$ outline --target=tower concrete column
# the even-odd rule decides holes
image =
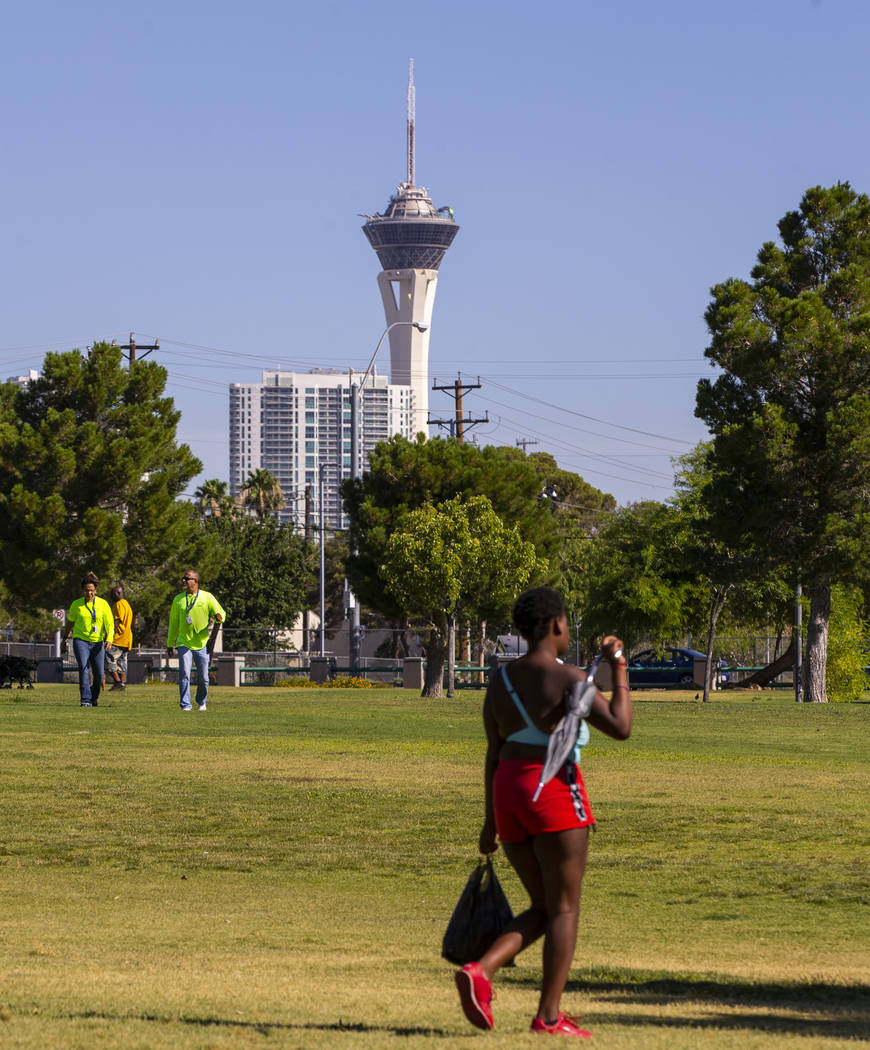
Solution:
[[[414,393],[414,433],[422,432],[428,434],[429,387],[428,382],[429,335],[438,275],[436,269],[395,269],[383,271],[377,276],[387,325],[397,325],[389,333],[392,383],[411,386]],[[422,332],[416,325],[425,328]]]

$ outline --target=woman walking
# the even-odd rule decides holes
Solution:
[[[543,936],[543,978],[537,1010],[531,1024],[531,1032],[581,1037],[591,1035],[560,1010],[561,998],[574,956],[582,882],[586,866],[589,830],[595,823],[579,768],[579,753],[590,737],[586,722],[580,721],[575,751],[559,772],[537,793],[549,737],[566,711],[565,697],[587,674],[559,658],[567,651],[571,637],[562,600],[558,592],[542,587],[527,591],[517,599],[513,613],[514,624],[528,644],[528,652],[493,676],[486,694],[483,713],[487,742],[485,766],[485,818],[478,845],[483,855],[497,850],[497,838],[530,897],[530,907],[516,917],[481,958],[455,973],[462,1008],[470,1023],[485,1030],[495,1027],[491,1007],[493,974],[523,949]],[[610,702],[597,690],[587,719],[589,724],[613,738],[627,740],[632,726],[632,705],[621,641],[613,635],[604,639],[602,653],[613,669],[613,693]]]
[[[82,597],[74,600],[67,613],[67,625],[61,642],[65,651],[70,631],[73,636],[73,650],[78,668],[80,699],[81,707],[98,707],[98,699],[104,679],[105,643],[112,644],[114,637],[114,617],[108,602],[97,596],[96,591],[99,580],[94,573],[88,572],[82,582]]]

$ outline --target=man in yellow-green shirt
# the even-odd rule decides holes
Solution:
[[[174,598],[171,609],[167,644],[170,656],[174,647],[178,647],[179,663],[178,682],[182,712],[192,710],[190,694],[190,674],[192,663],[196,665],[198,677],[196,700],[198,710],[206,711],[209,680],[209,654],[207,648],[210,618],[220,623],[225,621],[225,611],[213,595],[199,588],[199,573],[189,568],[182,577],[185,590]]]

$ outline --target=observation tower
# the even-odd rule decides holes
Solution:
[[[428,360],[431,323],[439,267],[459,228],[454,221],[452,208],[443,207],[436,209],[427,191],[415,184],[415,91],[412,59],[409,74],[407,121],[407,180],[399,185],[383,214],[365,215],[367,221],[362,228],[369,242],[376,252],[383,269],[378,278],[387,326],[395,325],[389,333],[391,364],[390,383],[412,386],[414,395],[414,432],[428,433]]]

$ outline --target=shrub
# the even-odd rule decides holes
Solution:
[[[275,683],[278,688],[313,688],[322,689],[327,688],[366,689],[386,687],[384,683],[376,682],[355,676],[338,676],[329,682],[318,683],[302,678],[288,678]]]
[[[826,686],[829,699],[834,702],[848,703],[860,700],[868,686],[868,680],[864,668],[868,658],[861,650],[868,632],[868,625],[861,620],[862,598],[860,591],[835,584],[832,588],[832,598],[828,640]]]

